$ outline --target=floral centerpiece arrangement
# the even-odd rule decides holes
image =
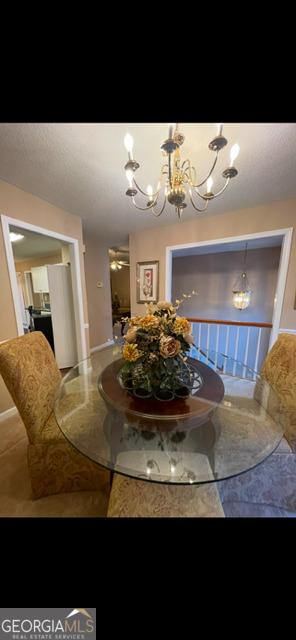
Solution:
[[[146,303],[146,315],[133,317],[125,319],[129,325],[122,352],[124,363],[119,372],[119,379],[122,386],[138,397],[144,398],[153,396],[160,400],[170,400],[176,397],[187,397],[190,392],[192,375],[187,363],[187,355],[194,342],[191,325],[187,319],[177,315],[177,311],[182,301],[176,300],[174,305],[166,301],[161,301],[156,304]],[[183,295],[184,298],[191,297]]]

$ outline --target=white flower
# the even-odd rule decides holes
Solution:
[[[124,336],[126,341],[129,343],[133,343],[136,341],[137,333],[137,327],[131,327],[127,332],[125,336]]]
[[[177,340],[172,337],[168,337],[161,338],[160,345],[160,353],[162,357],[166,358],[171,357],[175,357],[181,350],[181,343]]]
[[[171,302],[165,301],[159,301],[157,304],[158,309],[163,310],[168,310],[172,309],[172,305]]]

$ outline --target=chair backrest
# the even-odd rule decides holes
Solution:
[[[41,332],[35,331],[0,344],[0,372],[25,425],[30,443],[34,443],[37,435],[43,427],[54,407],[55,396],[61,380],[61,376],[51,348],[46,338]]]
[[[296,452],[296,335],[284,333],[281,333],[272,348],[267,355],[260,372],[262,379],[267,381],[279,398],[281,419],[285,430],[285,436],[294,452]]]

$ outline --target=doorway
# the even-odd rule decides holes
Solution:
[[[229,357],[239,358],[255,370],[260,369],[260,364],[278,336],[291,246],[292,228],[265,232],[236,237],[231,237],[197,243],[167,247],[166,258],[166,299],[171,300],[176,293],[176,278],[174,283],[173,278],[179,272],[179,285],[182,280],[180,276],[182,269],[176,267],[176,261],[187,260],[187,270],[191,271],[184,275],[183,282],[192,290],[192,266],[199,261],[199,279],[205,266],[202,262],[212,266],[213,275],[211,271],[202,273],[205,279],[209,276],[206,288],[204,281],[199,280],[202,295],[196,310],[183,307],[183,314],[187,315],[192,322],[196,341],[207,349],[211,348],[217,352],[222,350]],[[252,251],[258,255],[263,265],[263,252],[273,251],[276,255],[273,259],[273,274],[269,271],[268,277],[274,277],[273,287],[268,286],[259,268],[254,283],[255,289],[260,280],[260,296],[257,289],[253,298],[257,298],[258,319],[250,313],[232,308],[232,283],[229,279],[225,293],[228,297],[227,303],[221,298],[224,279],[230,275],[231,267],[236,261],[235,256],[243,253],[246,245],[248,246],[250,262]],[[270,294],[268,304],[269,319],[262,317],[263,302],[268,289]],[[199,288],[197,279],[193,286],[195,290]],[[237,263],[237,271],[240,271],[240,259]],[[216,268],[219,261],[221,272]]]
[[[111,293],[112,307],[112,315],[113,335],[119,337],[123,335],[125,328],[125,324],[122,320],[123,317],[130,317],[131,313],[130,298],[130,274],[129,251],[128,247],[113,247],[108,250],[109,256]]]
[[[78,361],[87,358],[84,321],[79,251],[78,240],[2,215],[1,219],[16,319],[18,335],[34,330],[42,331],[53,349],[59,368],[64,369],[71,367]]]

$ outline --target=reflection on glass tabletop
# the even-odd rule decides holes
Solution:
[[[164,401],[153,398],[137,398],[120,384],[118,373],[122,362],[121,346],[119,342],[94,353],[88,358],[78,364],[63,378],[55,405],[55,415],[60,428],[67,440],[80,452],[103,467],[128,476],[149,481],[176,484],[204,483],[228,478],[248,470],[265,460],[278,445],[283,435],[280,416],[280,405],[276,393],[260,375],[240,362],[220,353],[193,348],[189,359],[194,375],[195,382],[188,397]]]

